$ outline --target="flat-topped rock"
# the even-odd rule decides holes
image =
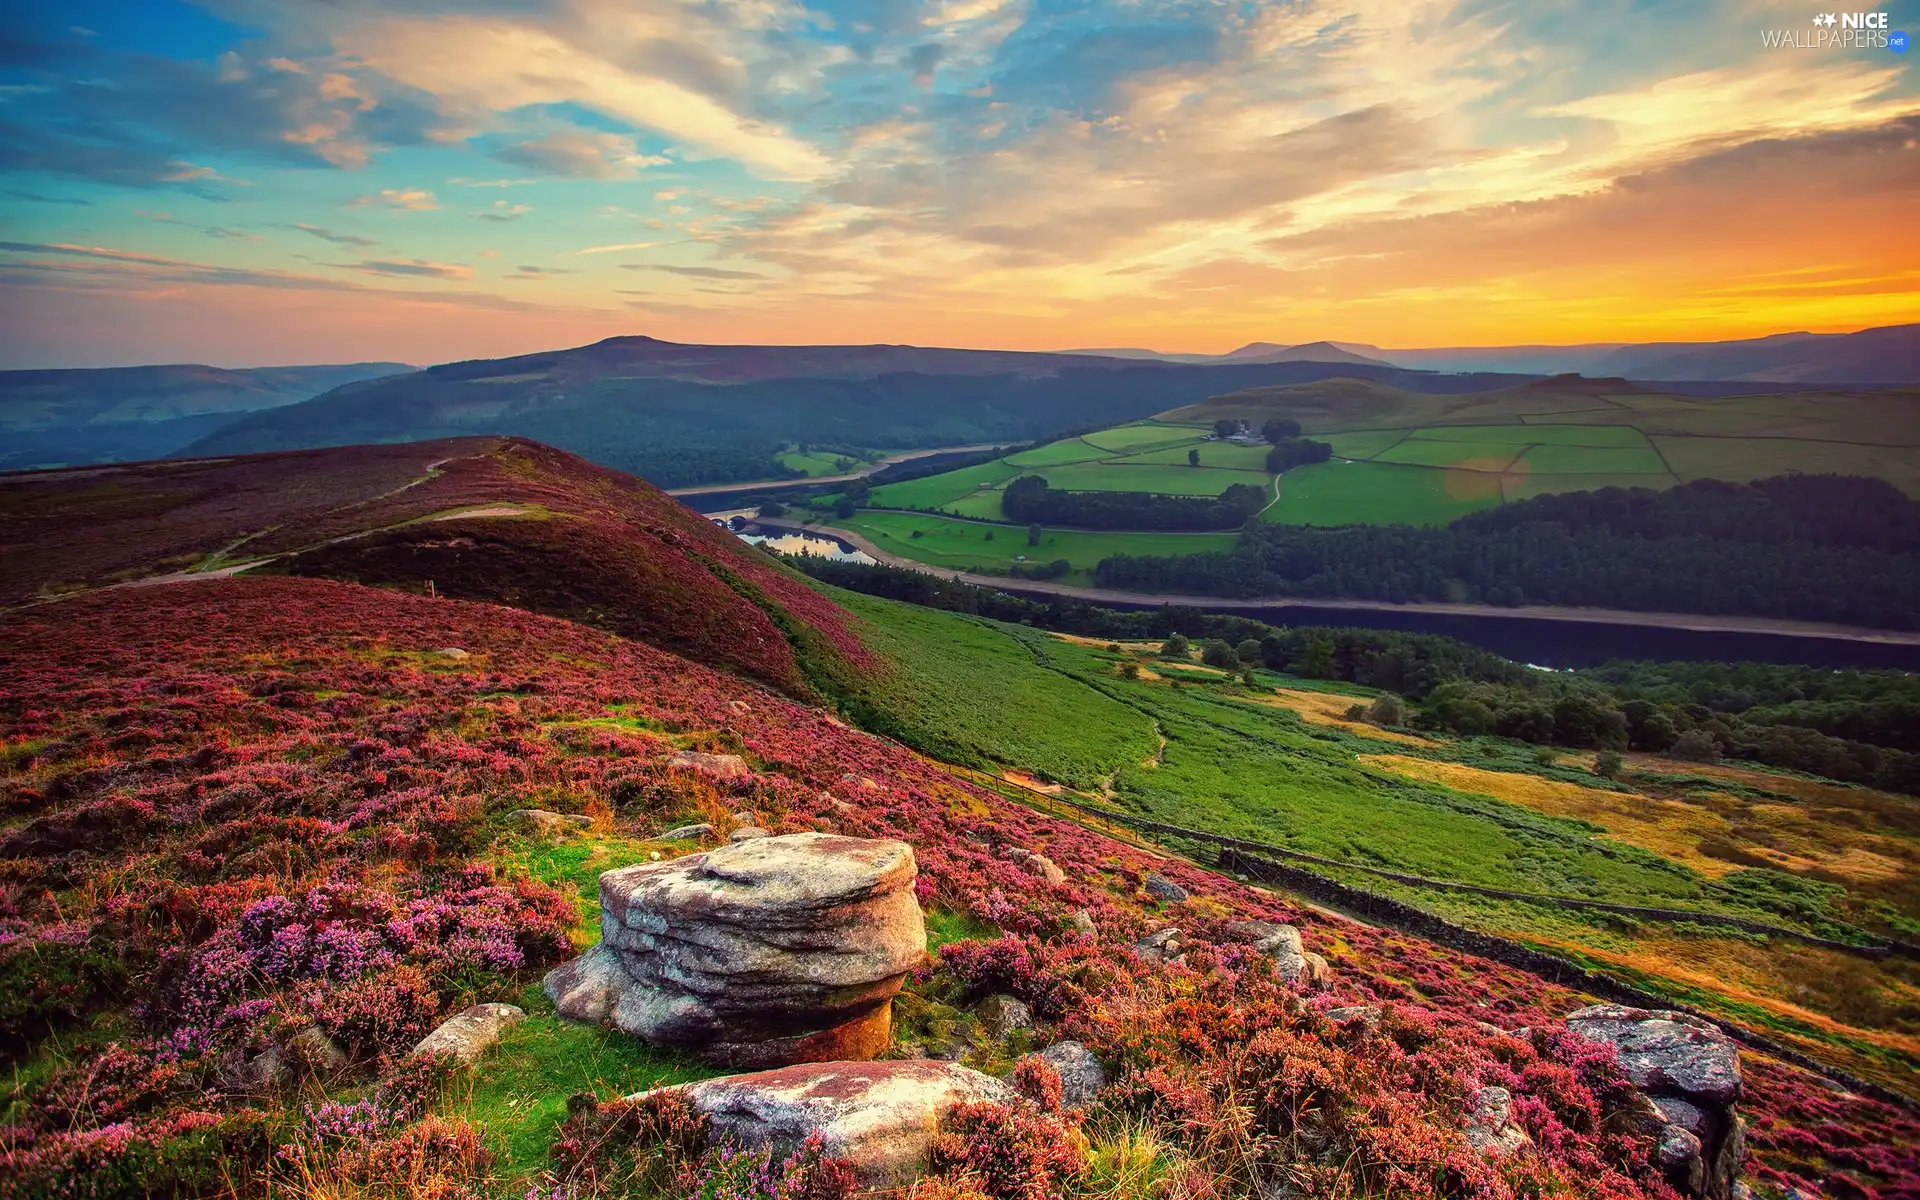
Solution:
[[[413,1048],[411,1054],[419,1056],[450,1054],[468,1063],[474,1063],[512,1027],[525,1019],[526,1013],[519,1007],[503,1003],[482,1003],[473,1005],[450,1018],[420,1040]]]
[[[901,842],[804,833],[739,842],[702,854],[608,871],[601,878],[602,942],[587,955],[548,974],[545,988],[564,1017],[616,1027],[659,1044],[684,1047],[720,1065],[759,1066],[808,1061],[871,1058],[886,1047],[890,1033],[890,1000],[926,953],[925,927],[913,886],[917,870],[911,847]]]
[[[825,1155],[850,1160],[864,1188],[885,1188],[909,1183],[925,1169],[931,1142],[945,1113],[958,1104],[981,1102],[1018,1103],[1018,1094],[1003,1082],[954,1063],[923,1060],[879,1062],[817,1062],[673,1087],[710,1120],[710,1137],[757,1149],[772,1147],[777,1157],[796,1153],[812,1135],[819,1135]]]

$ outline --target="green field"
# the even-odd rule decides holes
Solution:
[[[1438,525],[1502,502],[1501,475],[1380,463],[1335,461],[1298,468],[1281,477],[1279,501],[1262,513],[1262,519],[1287,523],[1326,526],[1367,523]]]
[[[1586,425],[1522,425],[1499,426],[1439,426],[1414,429],[1407,436],[1413,440],[1516,445],[1552,444],[1601,447],[1616,446],[1644,446],[1648,443],[1638,429],[1628,426]]]
[[[1111,452],[1143,449],[1147,447],[1197,439],[1208,431],[1205,425],[1174,425],[1150,423],[1137,423],[1112,428],[1085,435],[1081,440]]]
[[[1002,460],[990,462],[938,475],[884,485],[871,491],[871,502],[877,506],[908,508],[935,508],[980,490],[982,485],[992,486],[1010,480],[1020,473],[1019,469]]]
[[[1533,476],[1593,474],[1660,474],[1665,472],[1665,463],[1651,446],[1592,447],[1565,445],[1537,445],[1529,448],[1518,459],[1514,469]],[[1669,477],[1668,483],[1678,482]]]
[[[1427,441],[1410,437],[1372,457],[1369,461],[1377,463],[1393,463],[1419,466],[1454,468],[1499,473],[1523,453],[1525,447],[1509,444],[1485,444],[1473,442]]]
[[[1064,557],[1075,567],[1066,582],[1090,582],[1092,569],[1100,560],[1114,555],[1163,556],[1231,550],[1238,534],[1229,532],[1192,534],[1144,532],[1101,532],[1055,529],[1044,530],[1039,547],[1028,545],[1026,529],[999,524],[959,520],[938,515],[864,510],[849,518],[833,518],[831,525],[863,535],[884,551],[941,568],[971,571],[1006,572],[1022,554],[1031,562],[1047,563]]]
[[[1201,467],[1251,471],[1264,473],[1270,447],[1266,445],[1243,445],[1226,442],[1210,441],[1201,443],[1161,448],[1110,460],[1116,465],[1155,464],[1170,464],[1187,467],[1191,450],[1199,450]]]
[[[1233,484],[1246,484],[1265,488],[1271,479],[1263,470],[1233,470],[1166,464],[1125,465],[1112,462],[1074,464],[1046,470],[1044,474],[1052,487],[1070,491],[1114,491],[1159,493],[1171,495],[1218,496]]]
[[[1113,452],[1099,447],[1080,439],[1069,439],[1006,457],[1004,461],[1024,469],[1103,459],[1111,456]]]
[[[1316,435],[1317,440],[1324,440],[1333,446],[1333,453],[1339,457],[1360,460],[1370,459],[1405,439],[1410,431],[1403,429],[1369,429]]]

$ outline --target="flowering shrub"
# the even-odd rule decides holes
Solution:
[[[1194,1163],[1175,1190],[1199,1197],[1208,1178],[1244,1192],[1283,1169],[1305,1195],[1665,1197],[1642,1136],[1613,1128],[1629,1094],[1606,1049],[1564,1036],[1559,1018],[1585,998],[1521,971],[1320,913],[1019,807],[809,709],[641,644],[531,613],[303,579],[255,579],[104,594],[16,612],[0,631],[0,812],[0,959],[14,1046],[142,997],[116,1047],[23,1083],[14,1126],[0,1133],[0,1180],[40,1180],[41,1195],[97,1177],[104,1194],[189,1194],[217,1187],[205,1165],[268,1136],[224,1079],[309,1022],[365,1059],[399,1050],[451,1005],[515,992],[568,952],[574,905],[552,889],[484,867],[505,812],[539,796],[634,837],[689,808],[740,803],[787,830],[824,822],[849,835],[899,837],[914,845],[924,894],[1002,932],[946,945],[921,984],[973,997],[1005,991],[1094,1053],[1116,1078],[1090,1119],[1147,1121]],[[1750,1055],[1743,1107],[1760,1184],[1882,1200],[1915,1195],[1920,1126],[1904,1111],[1821,1087],[1803,1072]],[[695,1116],[660,1099],[639,1110],[581,1105],[553,1146],[554,1185],[582,1198],[645,1178],[690,1187],[711,1170]],[[421,1119],[426,1107],[395,1067],[376,1096],[382,1127],[335,1140],[304,1127],[273,1172],[297,1184],[300,1169],[357,1170],[409,1171],[447,1194],[493,1184],[461,1128]],[[980,1150],[949,1142],[930,1196],[1004,1195],[1073,1181],[1071,1119],[1025,1106],[967,1118]],[[1302,1001],[1225,928],[1235,918],[1294,923],[1334,966],[1330,990]],[[1473,1155],[1460,1129],[1470,1096],[1489,1084],[1506,1088],[1536,1153],[1496,1164]],[[1150,928],[1133,890],[1156,870],[1193,894],[1176,916],[1187,946],[1182,964],[1152,962],[1129,947]],[[722,746],[749,761],[749,777],[717,785],[665,765],[679,747]],[[15,956],[92,955],[31,1011],[8,1007],[40,976]],[[1047,887],[995,847],[1013,844],[1047,855],[1068,877]],[[1376,1004],[1379,1022],[1326,1020],[1326,1009]],[[1035,1067],[1019,1079],[1044,1104],[1051,1091]],[[1098,932],[1075,934],[1068,918],[1084,908]],[[430,654],[449,645],[469,652],[460,662]]]
[[[1079,1132],[1056,1115],[1025,1105],[976,1103],[959,1105],[949,1112],[930,1148],[929,1165],[933,1170],[961,1176],[996,1200],[1049,1200],[1064,1193],[1066,1183],[1079,1175],[1086,1165],[1086,1148]]]

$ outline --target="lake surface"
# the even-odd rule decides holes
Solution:
[[[876,561],[869,555],[841,539],[815,532],[780,531],[764,532],[752,521],[753,510],[735,510],[706,514],[714,521],[733,532],[744,541],[784,554],[811,555],[838,561],[872,564]]]

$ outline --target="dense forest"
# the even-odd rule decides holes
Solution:
[[[1295,467],[1328,461],[1331,457],[1333,448],[1330,443],[1295,437],[1283,437],[1273,442],[1266,459],[1266,469],[1273,474],[1280,474]]]
[[[1043,476],[1029,475],[1015,479],[1003,489],[1001,507],[1008,521],[1095,530],[1203,531],[1238,528],[1268,503],[1266,489],[1245,484],[1229,485],[1218,498],[1161,495],[1139,492],[1070,492],[1051,489]]]
[[[1578,672],[1541,672],[1451,638],[1376,629],[1276,627],[1251,619],[1170,606],[1150,611],[1119,611],[1068,599],[1039,601],[897,568],[802,557],[789,560],[816,578],[837,586],[936,608],[1086,636],[1120,639],[1181,639],[1202,645],[1207,663],[1233,670],[1259,667],[1375,688],[1413,702],[1415,708],[1390,723],[1469,736],[1493,735],[1536,744],[1610,751],[1645,750],[1703,762],[1734,758],[1920,796],[1920,754],[1913,749],[1915,722],[1898,714],[1920,712],[1920,677],[1904,673],[1753,664],[1623,662]]]
[[[1462,518],[1445,527],[1355,526],[1328,529],[1272,524],[1250,524],[1235,551],[1173,558],[1113,557],[1099,563],[1095,575],[1102,586],[1240,597],[1275,595],[1374,599],[1394,602],[1466,600],[1502,605],[1538,604],[1806,619],[1887,628],[1920,628],[1920,505],[1884,481],[1840,476],[1783,476],[1747,485],[1704,480],[1663,491],[1612,488],[1524,500]]]

